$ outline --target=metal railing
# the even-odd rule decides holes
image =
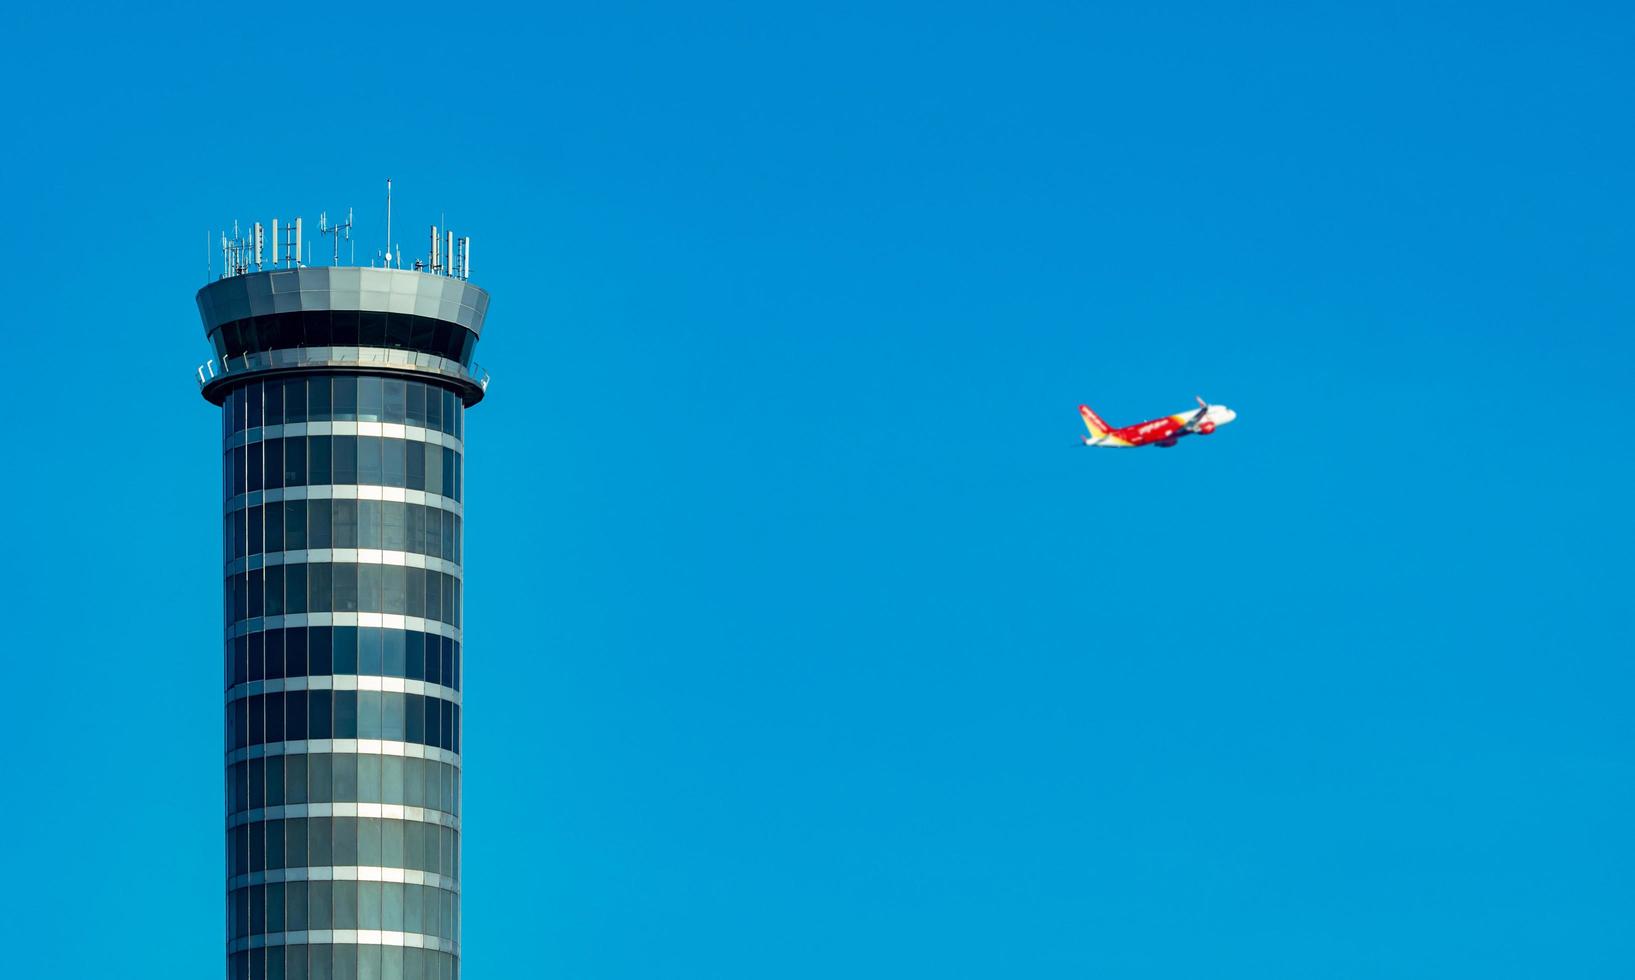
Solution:
[[[233,374],[252,373],[274,369],[344,365],[348,364],[411,367],[437,374],[449,375],[476,384],[485,394],[491,379],[489,373],[474,362],[468,367],[438,355],[388,348],[301,348],[242,354],[232,358],[210,359],[196,367],[196,382],[201,389],[222,378]]]

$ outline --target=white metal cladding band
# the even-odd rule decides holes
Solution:
[[[375,739],[308,739],[258,744],[230,751],[226,755],[226,765],[250,759],[284,755],[349,754],[366,755],[384,755],[422,758],[446,763],[460,769],[461,761],[459,753],[437,747],[404,741]]]
[[[298,613],[250,618],[233,622],[226,630],[226,637],[230,639],[281,628],[337,626],[361,626],[411,630],[444,636],[456,641],[463,641],[462,629],[437,620],[392,613],[366,612],[322,612],[318,613]]]
[[[423,948],[458,955],[458,945],[455,941],[420,933],[410,933],[382,930],[311,930],[303,932],[291,932],[257,935],[229,941],[228,953],[265,947],[293,945],[372,945]]]
[[[361,817],[396,820],[437,825],[459,831],[461,826],[459,817],[436,808],[376,803],[336,802],[294,804],[266,807],[231,814],[227,824],[229,828],[263,821],[331,817]]]
[[[306,881],[354,880],[423,885],[458,894],[460,890],[457,879],[436,873],[389,866],[310,866],[255,872],[237,876],[229,880],[229,891],[259,885]]]
[[[229,689],[224,700],[228,703],[260,694],[312,690],[350,690],[413,694],[436,698],[458,704],[462,703],[461,693],[453,688],[430,682],[385,675],[353,674],[340,675],[323,674],[259,680],[238,684]]]
[[[463,517],[463,504],[451,497],[412,489],[366,484],[323,484],[252,491],[236,495],[224,501],[224,514],[259,504],[297,500],[338,499],[376,500],[413,503],[437,507]]]
[[[440,445],[464,454],[463,441],[438,429],[392,422],[357,420],[332,420],[297,423],[286,423],[252,428],[233,433],[222,442],[224,451],[273,438],[286,438],[294,436],[357,435],[399,439]]]
[[[463,579],[462,564],[440,558],[410,551],[362,548],[330,548],[270,552],[233,559],[224,568],[224,574],[239,574],[263,568],[285,565],[320,563],[395,566],[431,569]]]

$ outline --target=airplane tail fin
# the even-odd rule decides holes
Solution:
[[[1092,410],[1086,405],[1080,405],[1079,410],[1088,430],[1093,438],[1101,438],[1111,433],[1111,428]]]

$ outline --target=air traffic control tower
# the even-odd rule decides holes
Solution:
[[[227,918],[227,977],[231,980],[447,980],[459,977],[463,492],[463,411],[483,398],[488,377],[471,362],[490,297],[469,281],[469,240],[432,234],[428,257],[408,268],[384,255],[374,267],[340,266],[343,224],[329,265],[304,263],[299,220],[223,242],[223,272],[197,293],[197,303],[215,358],[198,370],[203,396],[222,409]]]

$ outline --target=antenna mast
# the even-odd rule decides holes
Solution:
[[[392,264],[391,209],[391,179],[387,177],[386,184],[386,241],[385,246],[386,264],[389,268]]]
[[[327,212],[320,212],[320,234],[334,236],[332,251],[332,264],[339,266],[339,245],[343,238],[350,242],[350,231],[353,225],[352,209],[349,208],[346,222],[333,225],[327,224]]]

